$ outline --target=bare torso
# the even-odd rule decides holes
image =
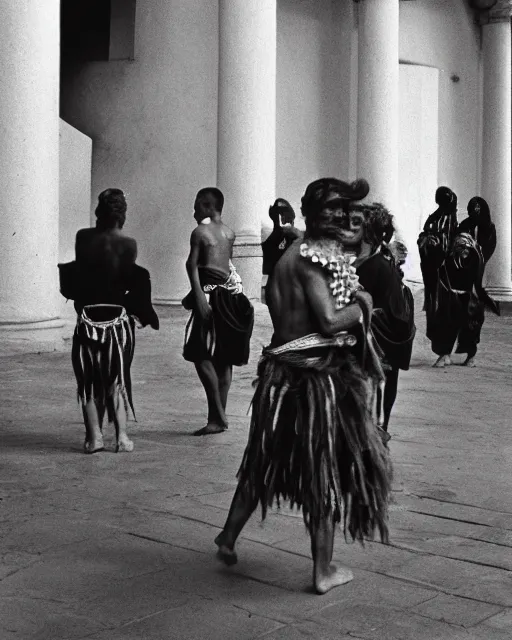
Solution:
[[[273,347],[315,332],[320,330],[308,302],[305,288],[302,280],[305,269],[309,268],[309,263],[300,256],[300,248],[301,240],[297,239],[283,255],[276,266],[267,288],[267,302],[274,328],[274,334],[272,340]]]
[[[235,238],[234,232],[228,227],[220,221],[215,223],[213,221],[208,224],[199,224],[197,228],[193,231],[193,235],[198,242],[200,247],[199,252],[198,267],[205,267],[214,268],[222,272],[227,276],[230,271],[229,262],[232,256],[232,250]]]

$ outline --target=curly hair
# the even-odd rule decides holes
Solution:
[[[383,244],[388,244],[391,240],[395,231],[393,219],[393,215],[389,211],[382,203],[374,203],[368,204],[364,203],[353,206],[351,210],[356,210],[362,213],[365,219],[364,224],[364,239],[374,250]]]
[[[96,224],[96,228],[100,230],[109,230],[118,227],[120,230],[124,225],[126,218],[127,204],[125,196],[122,190],[115,188],[110,188],[101,192],[98,197],[98,204],[96,208],[95,213],[97,219]]]

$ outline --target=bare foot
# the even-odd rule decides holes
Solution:
[[[102,438],[98,438],[92,441],[85,439],[84,444],[84,454],[91,454],[103,451],[105,450]]]
[[[237,563],[237,555],[233,548],[231,548],[226,544],[225,539],[225,535],[222,531],[215,539],[215,544],[218,546],[217,557],[228,566],[231,566]]]
[[[452,364],[450,357],[446,355],[441,355],[443,356],[439,356],[439,357],[433,365],[434,368],[444,368],[444,367]]]
[[[132,452],[134,449],[134,445],[133,441],[129,440],[128,437],[122,437],[124,438],[119,438],[119,439],[116,446],[116,453],[119,452]]]
[[[318,594],[324,594],[333,588],[347,583],[353,580],[353,572],[349,569],[335,567],[337,566],[331,563],[327,575],[317,575],[315,570],[314,585]]]
[[[228,429],[228,426],[225,424],[212,422],[208,422],[206,426],[198,430],[193,433],[194,436],[200,436],[220,433]]]

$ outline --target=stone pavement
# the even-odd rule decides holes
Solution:
[[[338,534],[335,558],[354,569],[355,581],[320,597],[310,591],[311,569],[308,541],[300,515],[287,509],[272,512],[263,526],[257,513],[245,529],[239,547],[239,565],[228,570],[216,561],[213,540],[225,519],[235,485],[235,474],[246,441],[251,384],[260,347],[269,339],[270,325],[264,305],[258,305],[251,364],[236,371],[229,405],[230,431],[205,438],[191,438],[191,432],[204,424],[204,399],[192,367],[180,357],[186,314],[180,309],[166,309],[161,332],[139,331],[133,373],[137,421],[131,428],[136,448],[133,454],[114,454],[112,450],[91,457],[81,454],[82,428],[69,356],[69,339],[52,352],[50,344],[25,343],[21,335],[3,339],[0,348],[1,455],[0,460],[0,640],[53,640],[87,638],[98,640],[234,639],[296,640],[306,638],[329,640],[353,638],[388,640],[503,640],[512,638],[512,432],[510,428],[512,370],[510,366],[512,319],[487,316],[476,370],[455,366],[435,371],[425,338],[422,314],[418,314],[418,332],[411,371],[401,374],[399,395],[391,427],[391,448],[396,474],[391,512],[391,544],[346,545]]]

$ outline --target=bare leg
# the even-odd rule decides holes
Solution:
[[[227,429],[227,421],[224,408],[222,402],[219,384],[219,379],[213,363],[209,359],[195,364],[197,373],[206,393],[208,405],[208,422],[205,427],[195,432],[194,435],[205,435],[215,433],[219,433]]]
[[[218,547],[217,555],[223,562],[229,566],[237,563],[237,555],[234,549],[236,541],[243,528],[253,513],[257,505],[257,501],[251,501],[242,491],[238,485],[235,493],[230,508],[227,520],[222,531],[215,539],[215,543]]]
[[[451,355],[441,355],[436,361],[433,366],[433,367],[438,368],[443,368],[443,367],[451,365],[452,363],[450,356]]]
[[[101,429],[101,425],[95,401],[90,399],[83,408],[83,414],[86,433],[84,445],[84,453],[90,454],[104,450],[103,439]]]
[[[133,442],[128,438],[127,431],[127,414],[124,400],[119,392],[109,401],[112,403],[114,423],[116,432],[116,452],[132,452],[134,448]]]
[[[386,376],[383,400],[384,418],[383,428],[387,433],[389,423],[390,415],[396,399],[399,372],[399,368],[392,368],[386,372]]]
[[[223,409],[226,410],[227,402],[228,395],[232,380],[232,365],[226,365],[216,364],[215,369],[218,378],[220,398]]]
[[[314,586],[318,594],[323,594],[335,587],[350,582],[353,578],[353,574],[351,570],[344,568],[339,568],[332,564],[332,560],[334,539],[334,524],[331,517],[320,522],[318,530],[311,534],[311,546],[314,566],[313,571],[313,580]]]

